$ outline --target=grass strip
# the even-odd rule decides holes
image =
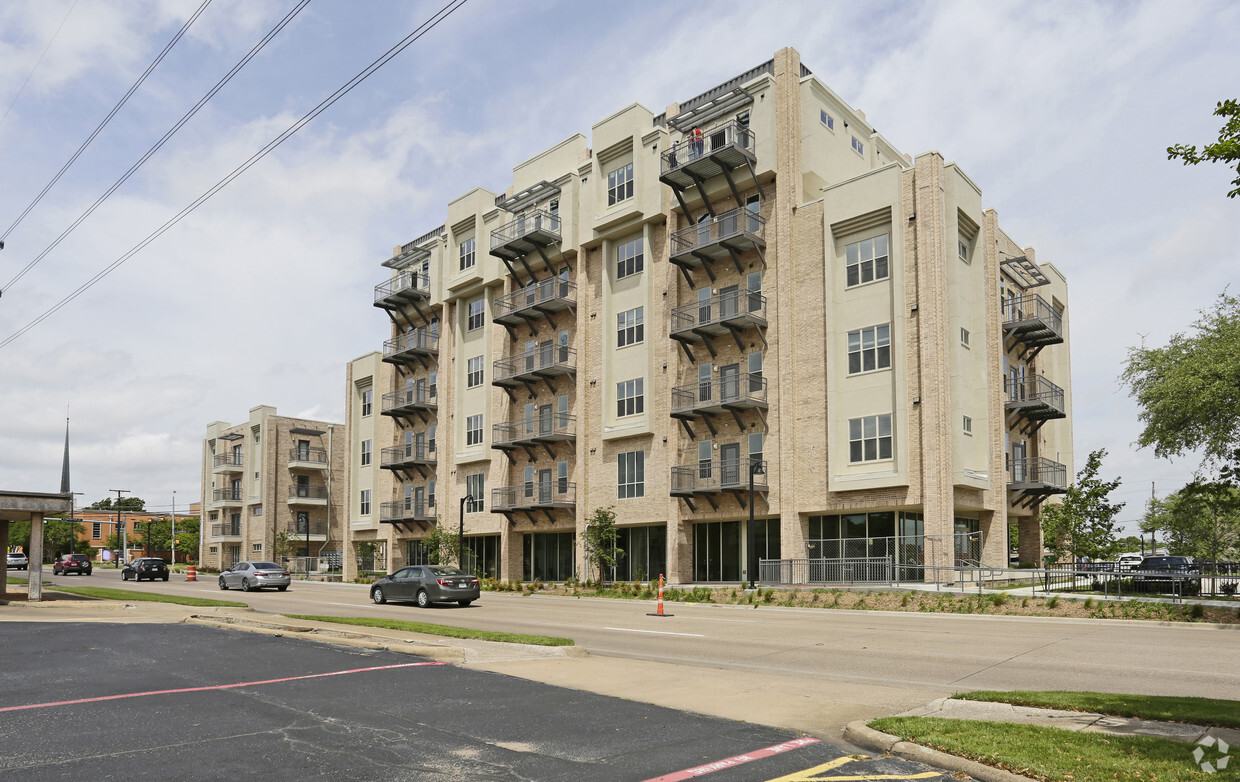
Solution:
[[[177,604],[198,607],[248,607],[246,603],[172,595],[160,593],[142,592],[96,587],[76,586],[64,586],[45,584],[45,589],[88,597],[114,600],[155,602]]]
[[[1211,727],[1240,728],[1240,701],[1193,697],[1120,694],[1082,691],[975,691],[952,696],[964,700],[1005,703],[1020,706],[1077,711],[1161,721],[1186,723]]]
[[[1193,758],[1194,745],[1160,738],[1073,732],[1057,728],[1018,724],[918,717],[888,717],[869,722],[870,727],[928,747],[1042,780],[1071,780],[1075,782],[1113,782],[1117,780],[1157,780],[1167,782],[1203,779],[1203,774]],[[1230,772],[1217,779],[1234,779]]]
[[[574,642],[567,638],[518,634],[478,630],[418,622],[374,618],[325,616],[286,614],[289,618],[387,629],[446,637],[543,646],[573,646]]]

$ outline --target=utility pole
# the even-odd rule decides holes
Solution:
[[[176,536],[175,521],[176,517],[175,510],[175,499],[176,491],[173,489],[172,496],[172,507],[171,530],[171,546],[172,564],[176,565]]]
[[[124,556],[127,552],[127,538],[126,531],[123,525],[121,514],[121,495],[124,493],[129,493],[129,490],[109,490],[117,493],[117,503],[116,507],[117,517],[117,528],[121,549],[120,554],[114,564],[118,569],[120,566],[120,557]]]

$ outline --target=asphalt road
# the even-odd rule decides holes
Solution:
[[[841,778],[950,780],[958,778],[920,765],[892,759],[854,759],[831,744],[773,729],[541,684],[499,674],[427,662],[414,657],[189,625],[7,622],[0,637],[0,780],[137,779],[218,780],[238,777],[311,780],[572,780],[669,780],[707,778],[713,782],[782,781]]]
[[[288,592],[220,592],[212,576],[189,584],[179,575],[168,582],[121,583],[115,570],[97,567],[93,577],[56,577],[57,581],[239,600],[262,612],[399,618],[482,629],[569,637],[595,655],[787,676],[825,690],[841,685],[893,688],[912,693],[914,703],[970,689],[1067,689],[1240,699],[1240,633],[1235,628],[1177,623],[849,611],[686,604],[668,605],[673,617],[649,617],[650,602],[487,593],[471,607],[441,606],[422,610],[411,604],[372,605],[364,585],[295,582]]]

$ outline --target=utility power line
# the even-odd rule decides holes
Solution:
[[[183,36],[211,2],[213,0],[204,0],[169,42],[76,151],[32,201],[0,236],[1,244],[58,181],[147,78]]]
[[[50,48],[60,33],[64,25],[75,8],[78,0],[74,0],[54,34],[48,42],[38,59],[6,110],[3,116],[0,116],[0,126],[2,126],[12,108],[28,84]]]
[[[311,1],[299,0],[298,4],[291,10],[244,56],[188,111],[117,180],[100,196],[66,229],[46,248],[17,273],[0,291],[0,296],[11,287],[41,261],[100,206],[153,156],[173,136],[252,59]]]
[[[77,289],[29,323],[0,342],[1,350],[65,306],[174,226],[272,151],[290,138],[329,107],[464,5],[469,0],[451,0],[412,32],[269,142],[257,152],[132,248]]]

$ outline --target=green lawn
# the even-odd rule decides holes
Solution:
[[[572,639],[554,637],[516,634],[477,630],[417,622],[374,618],[352,617],[339,617],[287,614],[288,618],[371,627],[375,627],[424,634],[466,639],[474,639],[497,642],[526,644],[544,646],[574,646]]]
[[[1172,722],[1179,722],[1213,727],[1240,728],[1240,702],[1220,699],[1063,691],[976,691],[953,696],[966,700],[1006,703],[1021,706],[1077,711]]]
[[[84,586],[62,586],[51,584],[45,584],[45,589],[88,597],[136,602],[141,601],[167,603],[199,607],[248,607],[246,603],[171,595],[155,592],[143,592]]]

